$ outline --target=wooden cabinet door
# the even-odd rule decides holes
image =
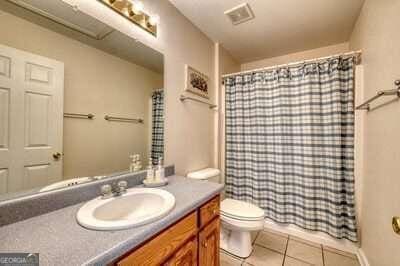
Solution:
[[[199,265],[204,266],[219,266],[219,252],[220,230],[220,222],[218,218],[216,218],[209,224],[200,231],[199,236]]]
[[[174,225],[170,227],[166,230],[139,248],[135,250],[117,262],[117,266],[144,266],[162,265],[162,262],[171,256],[175,257],[176,252],[181,245],[185,246],[187,241],[193,239],[197,232],[197,213],[193,212]]]
[[[197,266],[197,238],[192,239],[176,252],[172,258],[163,264],[163,266]]]

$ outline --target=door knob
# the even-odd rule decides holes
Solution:
[[[393,229],[396,234],[400,234],[400,217],[394,216],[392,219],[392,225]]]
[[[61,157],[61,153],[57,152],[58,153],[55,153],[52,155],[54,159],[55,160],[59,160]]]

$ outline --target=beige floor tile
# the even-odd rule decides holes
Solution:
[[[307,244],[315,247],[320,248],[321,246],[322,245],[316,242],[309,241],[295,236],[290,236],[289,238],[293,240]]]
[[[255,245],[252,253],[249,258],[246,259],[245,262],[254,266],[281,266],[283,262],[284,255],[280,254],[280,253],[267,249],[257,245]]]
[[[223,252],[220,252],[220,266],[240,266],[242,262],[242,261],[238,259]]]
[[[349,257],[354,259],[358,259],[357,258],[356,254],[343,251],[333,248],[327,246],[323,246],[324,251],[328,251],[338,254]]]
[[[255,242],[257,244],[262,246],[284,254],[286,249],[287,241],[287,237],[284,237],[268,231],[263,231],[261,232],[260,232]]]
[[[289,239],[288,247],[287,250],[286,255],[315,265],[321,266],[323,265],[322,254],[322,247],[318,248],[292,239]]]
[[[264,232],[265,231],[279,235],[283,237],[287,237],[290,235],[277,231],[267,228],[264,228]]]
[[[313,265],[299,260],[287,256],[285,257],[284,266],[311,266]]]
[[[360,266],[360,265],[357,259],[350,258],[346,256],[339,255],[339,254],[324,250],[324,256],[325,266]]]

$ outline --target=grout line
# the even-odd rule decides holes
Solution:
[[[254,245],[256,240],[257,240],[258,237],[261,232],[260,230],[258,233],[257,231],[257,234],[252,243],[252,245]]]
[[[298,258],[287,255],[284,257],[288,257],[295,260],[302,262],[311,266],[311,265],[315,265],[313,264],[311,264],[311,263]]]
[[[296,242],[301,243],[310,247],[316,248],[318,249],[318,247],[316,247],[316,246],[309,243],[304,242],[302,241],[306,241],[306,240],[296,237],[296,239],[291,239],[291,240]],[[322,249],[322,244],[313,242],[314,243],[317,245],[321,246]]]
[[[289,234],[286,240],[286,245],[284,253],[284,260],[283,258],[282,266],[284,266],[286,258],[287,251],[289,242],[290,235]]]
[[[245,260],[244,259],[240,257],[236,256],[235,255],[230,253],[226,251],[221,248],[220,247],[220,252],[223,253],[228,256],[234,259],[241,261],[241,262]]]
[[[321,243],[322,256],[323,266],[325,266],[325,262],[324,253],[323,245]]]

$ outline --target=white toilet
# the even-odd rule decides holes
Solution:
[[[254,231],[258,231],[263,229],[264,221],[264,211],[255,205],[238,200],[230,199],[224,199],[221,203],[220,211],[221,223],[222,226],[221,231],[220,247],[231,254],[244,258],[248,257],[252,253],[251,232]],[[215,182],[219,182],[220,173],[219,169],[208,168],[189,173],[187,176],[189,178]]]

